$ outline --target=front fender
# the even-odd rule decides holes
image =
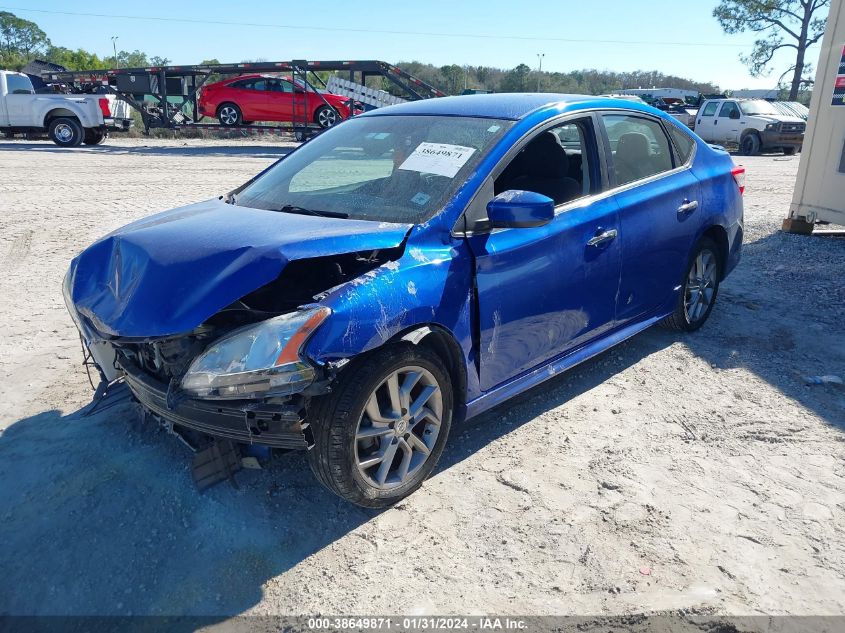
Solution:
[[[374,349],[393,339],[398,334],[419,325],[435,325],[451,334],[462,349],[466,366],[472,367],[471,309],[472,305],[472,273],[471,260],[462,241],[426,248],[409,247],[400,259],[388,262],[358,278],[333,289],[320,303],[331,308],[332,314],[310,339],[305,352],[310,359],[320,365],[349,358]]]

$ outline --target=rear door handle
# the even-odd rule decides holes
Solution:
[[[683,204],[678,207],[677,212],[681,215],[693,212],[698,208],[698,201],[694,200],[693,201],[685,200]]]
[[[612,240],[616,238],[618,234],[617,229],[610,229],[598,234],[593,237],[587,242],[587,246],[591,246],[595,247]]]

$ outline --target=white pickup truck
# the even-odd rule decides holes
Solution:
[[[709,99],[703,102],[695,118],[695,132],[705,141],[719,145],[738,144],[741,153],[745,155],[756,155],[763,151],[781,150],[785,155],[791,155],[800,149],[803,143],[806,124],[801,118],[785,114],[771,103],[760,99]]]
[[[91,145],[102,143],[111,129],[128,129],[131,121],[115,118],[113,114],[116,103],[116,96],[107,94],[100,95],[74,94],[36,94],[28,75],[20,73],[0,70],[0,131],[9,136],[18,133],[46,132],[57,145],[65,147],[74,147],[83,143]]]

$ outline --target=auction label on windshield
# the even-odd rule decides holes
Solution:
[[[475,148],[461,146],[449,144],[422,142],[399,167],[399,169],[433,174],[453,178],[475,151]]]

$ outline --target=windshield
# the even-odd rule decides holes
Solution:
[[[752,100],[750,101],[740,101],[739,104],[740,108],[745,115],[770,115],[779,116],[780,114],[773,104],[764,100]]]
[[[436,116],[369,116],[350,119],[315,138],[281,161],[234,196],[234,204],[262,209],[400,223],[422,223],[439,212],[453,193],[512,122],[495,119]]]

